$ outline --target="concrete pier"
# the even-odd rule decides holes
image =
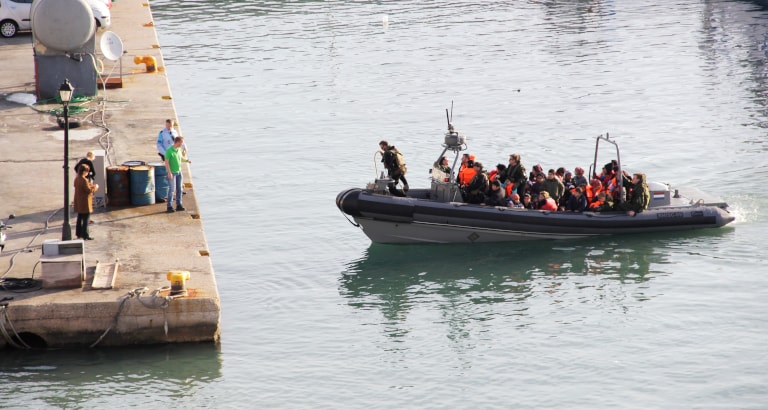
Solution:
[[[28,106],[23,101],[35,94],[35,67],[31,33],[22,33],[11,39],[0,38],[0,54],[3,64],[0,80],[0,218],[9,225],[7,245],[0,255],[0,299],[13,298],[0,302],[0,347],[47,348],[218,341],[220,329],[220,300],[204,231],[202,213],[197,204],[191,164],[182,165],[186,194],[183,199],[185,211],[166,213],[166,203],[136,206],[95,206],[89,231],[95,240],[61,244],[64,196],[64,131],[48,110],[61,109],[59,104]],[[85,109],[69,116],[78,127],[70,129],[69,190],[73,194],[74,165],[89,151],[106,150],[106,167],[130,161],[160,162],[154,142],[166,118],[177,118],[149,5],[145,0],[121,0],[113,3],[111,30],[121,38],[125,49],[121,66],[104,59],[98,46],[103,30],[98,30],[96,59],[105,61],[104,75],[114,68],[109,85],[91,101],[77,104]],[[185,295],[171,296],[168,275],[169,271],[189,271]],[[190,146],[189,158],[195,163],[195,134],[185,134],[182,125],[178,129]],[[157,72],[150,73],[146,64],[134,64],[135,57],[155,57]],[[70,212],[73,239],[77,213]],[[29,282],[31,288],[14,287]],[[15,280],[32,278],[38,282]]]

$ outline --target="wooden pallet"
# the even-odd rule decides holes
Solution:
[[[91,287],[93,289],[112,289],[114,286],[116,278],[118,273],[119,261],[116,260],[114,263],[101,263],[97,261],[94,275]]]

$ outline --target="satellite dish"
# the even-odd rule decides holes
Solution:
[[[107,31],[102,34],[100,42],[101,51],[105,58],[112,61],[116,61],[122,56],[123,52],[123,44],[121,40],[118,35],[111,31]]]

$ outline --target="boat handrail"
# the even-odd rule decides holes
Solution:
[[[615,175],[618,179],[616,181],[618,185],[619,193],[616,203],[624,202],[624,196],[625,190],[623,186],[623,178],[619,145],[616,141],[611,139],[607,131],[605,135],[601,134],[596,137],[595,151],[593,163],[590,165],[589,174],[589,184],[596,175],[597,166],[598,162],[597,161],[600,141],[602,140],[615,146],[616,152],[617,167]]]

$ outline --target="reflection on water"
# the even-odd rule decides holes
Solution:
[[[675,255],[701,243],[714,250],[730,236],[730,231],[722,229],[677,234],[659,238],[659,234],[630,237],[615,237],[578,241],[545,241],[482,245],[372,245],[357,259],[348,263],[340,278],[340,293],[351,307],[367,310],[379,309],[388,324],[405,321],[411,311],[426,307],[440,309],[445,317],[455,316],[456,311],[463,311],[461,316],[483,321],[499,316],[518,316],[521,325],[526,325],[528,311],[538,305],[574,307],[584,303],[599,305],[601,309],[623,311],[654,297],[655,293],[647,282],[656,277],[672,274],[679,261]]]
[[[0,382],[3,386],[1,407],[15,407],[24,408],[48,406],[58,408],[88,407],[97,408],[106,403],[111,403],[110,407],[118,402],[120,395],[152,397],[160,403],[170,400],[201,401],[198,395],[201,388],[221,378],[221,363],[219,346],[210,344],[180,344],[126,348],[79,350],[0,351]],[[14,397],[21,401],[14,403]]]

